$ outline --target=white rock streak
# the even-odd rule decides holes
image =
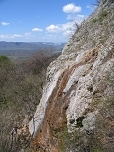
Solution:
[[[30,121],[29,126],[29,130],[31,134],[32,135],[36,133],[42,122],[45,115],[45,111],[48,103],[48,100],[52,93],[56,85],[58,79],[62,72],[62,70],[57,72],[56,73],[53,78],[51,82],[48,82],[43,92],[43,95],[41,99],[40,103],[37,108],[36,112],[33,119]]]

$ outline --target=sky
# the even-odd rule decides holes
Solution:
[[[0,0],[0,41],[17,42],[52,42],[56,43],[61,42],[67,42],[68,40],[76,29],[76,27],[75,23],[80,24],[85,19],[92,13],[94,9],[92,4],[94,3],[94,0]]]

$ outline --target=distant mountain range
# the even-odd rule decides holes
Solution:
[[[10,42],[0,41],[0,55],[5,55],[11,58],[11,59],[24,58],[24,59],[29,57],[33,54],[41,50],[49,50],[55,52],[61,52],[65,44],[66,43],[60,43],[44,42]]]

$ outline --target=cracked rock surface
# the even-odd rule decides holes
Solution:
[[[58,57],[58,59],[50,64],[47,70],[47,80],[40,103],[37,108],[34,118],[30,121],[29,126],[30,135],[34,135],[33,147],[33,152],[38,150],[41,151],[46,150],[44,151],[59,152],[59,142],[58,135],[67,127],[68,132],[72,133],[79,129],[83,132],[90,133],[95,132],[97,124],[98,116],[101,118],[100,112],[103,111],[104,105],[102,101],[106,101],[114,97],[114,46],[114,15],[113,2],[109,0],[105,1],[106,2],[102,2],[95,12],[82,23],[79,30],[75,32],[73,36],[66,45],[63,50],[61,56]],[[77,149],[73,150],[72,148],[65,151],[79,151],[77,145]],[[108,142],[108,138],[103,142]],[[99,139],[103,137],[100,135]]]

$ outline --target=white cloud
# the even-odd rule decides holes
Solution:
[[[98,7],[93,5],[94,6],[91,5],[87,5],[86,8],[91,9],[93,11]]]
[[[74,14],[68,14],[67,19],[69,20],[73,20],[73,22],[80,24],[81,24],[82,21],[87,18],[87,16],[79,14],[78,15]]]
[[[68,22],[64,24],[59,25],[61,26],[61,30],[64,31],[68,30],[72,28],[74,23],[72,22]]]
[[[76,20],[80,21],[84,19],[85,17],[85,16],[80,14],[76,15],[77,14],[68,14],[67,19],[72,20]]]
[[[51,24],[50,26],[46,27],[46,30],[49,32],[56,32],[60,31],[60,27],[56,25]]]
[[[15,34],[11,35],[0,35],[0,38],[3,39],[13,39],[23,37],[23,36],[18,34]]]
[[[91,6],[89,5],[87,5],[86,8],[91,8]]]
[[[23,35],[26,37],[30,36],[31,34],[31,32],[27,32]]]
[[[6,35],[0,35],[0,39],[7,39],[9,37]]]
[[[63,35],[63,36],[67,38],[71,37],[74,33],[74,31],[70,30],[68,30],[64,32]]]
[[[72,22],[68,22],[64,24],[53,25],[49,25],[51,26],[46,27],[46,30],[49,32],[57,33],[58,32],[63,32],[68,30],[72,30],[76,28],[74,26],[75,22],[74,21]]]
[[[77,14],[73,13],[75,14],[68,14],[67,19],[72,20],[71,22],[68,22],[64,24],[59,24],[55,25],[53,24],[47,27],[46,30],[49,32],[54,32],[52,33],[56,32],[54,33],[58,32],[62,32],[64,37],[67,38],[69,38],[73,35],[77,28],[76,24],[80,25],[83,20],[86,19],[86,16],[85,16],[81,14]]]
[[[58,36],[54,35],[46,35],[47,37],[52,38],[56,38]]]
[[[2,22],[0,23],[4,26],[7,26],[11,23],[6,22]]]
[[[68,13],[76,13],[81,11],[81,7],[79,6],[74,5],[76,4],[71,3],[69,4],[68,4],[64,6],[63,7],[63,12]]]
[[[33,28],[32,31],[35,32],[42,32],[44,30],[37,28]]]
[[[12,39],[23,38],[27,38],[27,39],[31,37],[32,37],[31,32],[27,33],[25,33],[21,35],[19,34],[15,34],[3,35],[4,34],[0,35],[0,39],[4,40],[8,39]]]
[[[47,31],[50,32],[56,32],[54,33],[64,31],[72,28],[74,23],[72,22],[68,22],[64,24],[53,25],[53,24],[47,27],[46,28]]]
[[[55,35],[50,34],[46,34],[46,36],[44,37],[42,37],[42,39],[47,40],[52,40],[53,38],[53,40],[57,38],[57,35],[53,34]]]
[[[14,35],[11,35],[8,37],[13,39],[23,37],[22,35],[16,34],[12,34]]]

